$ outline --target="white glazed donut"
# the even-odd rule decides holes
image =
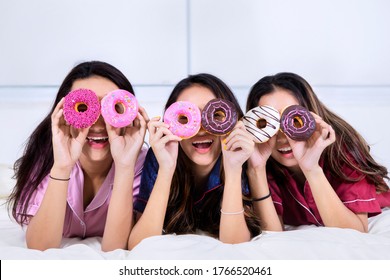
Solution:
[[[273,136],[277,133],[280,127],[280,115],[278,111],[274,108],[270,106],[264,105],[266,106],[259,106],[254,108],[247,112],[243,118],[243,122],[247,131],[252,134],[255,142],[258,143],[262,143],[266,142]]]

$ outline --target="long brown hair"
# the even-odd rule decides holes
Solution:
[[[25,146],[23,155],[15,162],[14,167],[16,184],[7,202],[12,211],[13,216],[19,224],[26,224],[28,221],[27,208],[34,192],[43,179],[49,172],[54,162],[52,142],[51,119],[51,115],[59,101],[70,92],[72,85],[76,80],[85,79],[94,76],[100,76],[108,79],[118,86],[120,89],[124,89],[134,94],[133,87],[126,77],[117,68],[107,63],[98,61],[82,62],[74,67],[65,78],[58,91],[54,102],[51,109],[47,115],[30,136]],[[17,214],[18,209],[21,209],[21,214]]]
[[[365,176],[369,182],[375,184],[377,192],[387,191],[389,188],[385,181],[389,179],[387,168],[379,164],[374,160],[370,153],[370,147],[364,139],[353,127],[340,117],[329,109],[320,101],[307,81],[298,75],[293,73],[283,72],[272,76],[267,76],[260,79],[251,89],[247,101],[246,107],[247,111],[254,107],[258,106],[258,102],[262,96],[273,92],[279,88],[287,90],[293,94],[298,100],[299,104],[318,115],[335,130],[336,136],[336,141],[325,149],[321,157],[324,163],[324,170],[330,171],[330,175],[345,181],[352,182],[361,180]],[[274,175],[274,178],[285,178],[282,173],[283,167],[271,158],[267,163],[267,171]],[[358,178],[351,178],[342,171],[345,166],[357,171],[361,176]]]
[[[194,178],[195,175],[191,167],[192,163],[179,145],[179,150],[176,168],[173,178],[164,224],[165,231],[168,233],[193,233],[197,230],[202,230],[207,232],[217,237],[219,232],[220,212],[224,181],[222,162],[221,163],[220,173],[222,185],[206,195],[202,202],[202,209],[196,208]],[[173,90],[166,103],[165,110],[173,103],[177,100],[182,91],[195,85],[199,85],[207,88],[213,92],[216,97],[231,101],[235,106],[240,119],[243,115],[243,113],[236,98],[228,86],[218,78],[210,74],[201,73],[196,75],[191,75],[178,83]],[[253,212],[249,203],[244,199],[245,207],[245,217],[248,227],[253,237],[261,232],[260,224]],[[246,172],[243,172],[243,180],[245,181]]]

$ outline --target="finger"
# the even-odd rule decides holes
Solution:
[[[165,128],[166,129],[170,128],[169,127],[169,125],[163,122],[161,122],[159,121],[159,117],[156,117],[149,121],[147,125],[150,134],[153,135],[157,132],[157,130]]]
[[[74,139],[83,146],[85,144],[86,140],[89,130],[89,128],[81,128],[79,131],[79,132],[76,138]]]
[[[60,110],[62,108],[65,101],[65,99],[63,96],[58,103],[53,111],[54,114]]]
[[[144,134],[147,128],[147,122],[144,116],[140,113],[138,113],[138,126],[140,127],[140,131]]]
[[[155,132],[151,134],[151,138],[154,139],[159,139],[165,136],[172,135],[174,135],[168,128],[164,127],[160,127],[160,128],[155,131]]]
[[[253,139],[252,135],[248,132],[246,131],[245,126],[244,127],[242,123],[242,125],[238,125],[233,129],[231,133],[230,133],[226,136],[224,138],[226,141],[227,142],[231,141],[229,140],[239,135],[249,138],[247,139]]]
[[[242,137],[239,135],[236,137],[235,137],[228,142],[225,143],[225,148],[228,150],[233,150],[238,147],[243,146],[254,147],[254,145],[255,145],[253,141],[244,137]]]
[[[150,145],[152,148],[163,149],[168,143],[173,142],[179,142],[182,140],[181,138],[177,136],[172,134],[173,135],[167,135],[161,138],[152,140],[150,141]]]
[[[111,142],[115,139],[124,134],[125,134],[125,132],[126,128],[117,128],[113,126],[108,123],[106,123],[106,128],[107,134],[109,138],[110,143]]]
[[[147,124],[150,120],[149,117],[144,107],[140,106],[139,107],[139,112]]]
[[[329,129],[327,137],[327,143],[328,141],[330,145],[331,143],[335,142],[336,138],[336,134],[333,128],[331,127],[333,126],[329,126]]]

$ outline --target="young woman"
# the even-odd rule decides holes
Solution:
[[[310,110],[316,121],[316,132],[306,141],[294,141],[280,131],[266,143],[256,144],[255,151],[248,162],[248,174],[252,195],[255,199],[254,206],[260,218],[265,222],[264,227],[269,230],[283,230],[283,224],[296,225],[315,224],[313,225],[356,229],[362,232],[368,232],[368,216],[380,213],[382,207],[390,206],[390,192],[385,180],[388,180],[387,169],[376,162],[370,154],[368,145],[358,132],[345,121],[336,115],[320,102],[308,82],[301,77],[293,73],[280,73],[273,76],[267,76],[261,79],[252,87],[247,100],[247,111],[257,106],[268,105],[273,107],[281,113],[284,108],[291,105],[300,105]]]
[[[152,119],[148,124],[150,136],[149,140],[151,147],[146,157],[139,195],[135,203],[135,210],[140,213],[140,217],[132,231],[129,240],[129,248],[132,248],[145,238],[166,233],[186,234],[201,231],[219,238],[222,242],[233,243],[249,241],[251,237],[260,233],[260,225],[248,206],[244,203],[242,193],[248,194],[248,188],[245,175],[242,171],[242,167],[253,151],[254,143],[250,135],[245,129],[242,122],[238,122],[231,133],[224,137],[212,135],[201,128],[196,135],[188,139],[182,139],[171,132],[168,125],[160,121],[160,116]],[[198,106],[200,110],[211,100],[217,98],[229,100],[234,104],[239,116],[242,117],[242,112],[236,99],[230,89],[218,78],[209,74],[200,74],[190,76],[179,82],[173,90],[166,104],[165,109],[177,101],[188,101]]]
[[[132,86],[128,80],[118,69],[104,62],[93,61],[79,64],[71,70],[64,80],[58,91],[52,109],[31,135],[28,141],[23,156],[15,162],[16,185],[9,200],[13,215],[20,224],[27,225],[26,237],[27,247],[42,250],[61,246],[62,237],[81,237],[102,236],[102,249],[106,251],[121,248],[127,248],[128,237],[133,224],[133,191],[138,192],[141,172],[146,151],[143,147],[147,117],[142,107],[132,125],[119,129],[106,124],[102,116],[90,127],[79,129],[70,126],[65,122],[63,111],[64,97],[71,91],[77,89],[90,89],[101,99],[108,93],[114,90],[121,89],[134,93]]]

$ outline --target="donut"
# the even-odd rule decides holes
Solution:
[[[77,89],[68,93],[65,97],[63,108],[63,112],[65,121],[70,125],[76,128],[85,128],[89,127],[95,123],[99,117],[100,113],[100,104],[99,99],[96,94],[92,90],[86,89]]]
[[[305,107],[298,105],[292,105],[287,107],[282,111],[280,124],[280,128],[284,133],[285,135],[294,140],[299,141],[304,141],[311,137],[316,129],[316,124],[315,120],[313,116]]]
[[[233,103],[227,100],[217,98],[209,101],[205,106],[202,111],[202,127],[208,132],[212,134],[220,136],[229,133],[234,127],[238,121],[238,117],[237,112]]]
[[[252,134],[255,142],[258,143],[262,143],[266,142],[273,136],[277,133],[280,127],[280,115],[278,111],[274,108],[270,106],[264,105],[266,106],[260,106],[253,108],[246,113],[243,118],[243,122],[247,131]]]
[[[184,139],[189,138],[197,134],[201,126],[201,114],[199,108],[194,104],[190,102],[186,101],[177,101],[170,105],[165,112],[164,115],[163,121],[169,125],[169,130],[174,134]]]
[[[111,92],[104,96],[101,102],[101,113],[106,122],[112,126],[118,128],[127,126],[132,123],[137,116],[138,112],[138,104],[137,100],[133,94],[125,90],[119,89]]]

